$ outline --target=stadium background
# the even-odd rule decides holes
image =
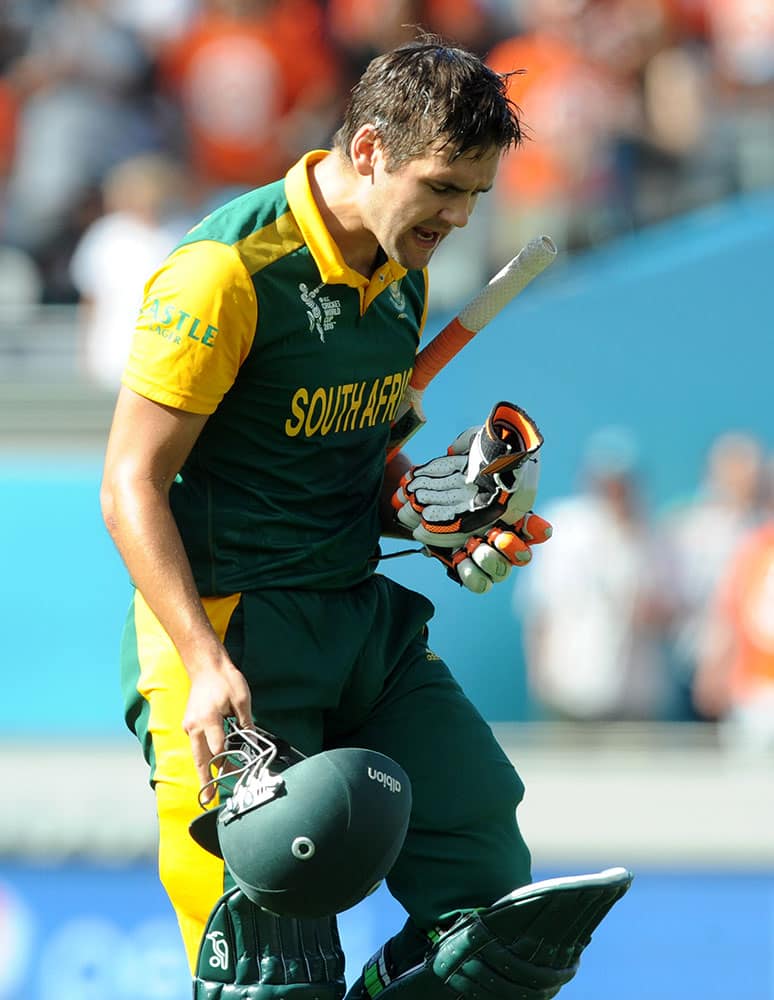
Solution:
[[[76,370],[76,316],[70,305],[49,305],[0,321],[0,540],[3,688],[0,697],[0,747],[8,788],[0,815],[0,1000],[183,1000],[190,992],[172,913],[155,876],[153,804],[135,744],[122,727],[115,652],[128,594],[127,579],[101,523],[98,502],[100,463],[112,402],[111,394],[84,383]],[[518,626],[507,593],[494,593],[480,603],[453,588],[430,561],[413,556],[384,565],[387,573],[426,592],[436,604],[435,649],[450,661],[472,698],[496,728],[528,786],[522,817],[539,877],[622,863],[637,873],[633,889],[598,933],[584,960],[584,973],[562,993],[570,1000],[774,999],[774,792],[770,758],[737,757],[720,745],[710,727],[685,723],[575,728],[540,723],[526,693]],[[774,238],[774,192],[766,190],[733,198],[561,258],[426,393],[427,426],[411,447],[417,457],[435,454],[456,430],[480,420],[495,398],[513,398],[537,415],[546,439],[541,494],[544,500],[572,491],[584,441],[595,428],[613,421],[631,426],[643,444],[650,501],[657,506],[694,489],[709,442],[731,425],[750,430],[772,449],[771,375],[774,358],[770,295]],[[340,919],[350,974],[401,921],[400,910],[383,890]],[[451,314],[448,301],[430,315],[429,330],[439,329]],[[478,652],[483,634],[487,636],[486,670]]]

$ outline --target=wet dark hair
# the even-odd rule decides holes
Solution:
[[[390,169],[395,169],[407,161],[427,154],[430,149],[448,149],[450,161],[465,153],[483,154],[495,149],[503,151],[521,144],[524,134],[519,110],[506,93],[508,74],[497,74],[476,55],[464,49],[447,45],[437,36],[424,36],[378,56],[372,60],[352,90],[342,126],[333,138],[334,146],[348,156],[352,140],[362,124],[373,123],[383,146]]]

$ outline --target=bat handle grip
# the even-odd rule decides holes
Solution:
[[[424,391],[430,382],[438,373],[475,335],[475,331],[468,330],[456,317],[449,323],[445,329],[417,354],[415,361],[414,369],[410,382],[411,387],[420,392]]]

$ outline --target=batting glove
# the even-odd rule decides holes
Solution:
[[[539,478],[539,450],[544,440],[536,424],[519,406],[501,401],[493,409],[483,427],[470,428],[457,437],[445,455],[410,470],[405,474],[392,500],[397,520],[411,531],[414,538],[425,545],[453,548],[463,545],[468,538],[500,522],[513,526],[531,511],[536,496]]]
[[[552,533],[552,526],[543,518],[530,512],[513,525],[499,524],[489,529],[483,534],[469,536],[462,545],[454,549],[425,545],[425,553],[438,559],[446,566],[448,576],[472,592],[482,594],[488,592],[494,584],[504,582],[508,577],[513,567],[526,565],[532,558],[531,546],[548,540]]]

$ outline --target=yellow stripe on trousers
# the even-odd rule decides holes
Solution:
[[[150,728],[155,756],[155,788],[159,827],[159,876],[176,913],[189,963],[194,971],[200,941],[209,914],[223,891],[223,862],[195,844],[188,831],[189,824],[201,811],[198,801],[199,781],[193,762],[189,738],[181,726],[191,684],[177,650],[142,597],[138,592],[133,601],[140,673],[137,690],[150,705]],[[217,634],[222,640],[241,594],[203,599],[205,611]]]

